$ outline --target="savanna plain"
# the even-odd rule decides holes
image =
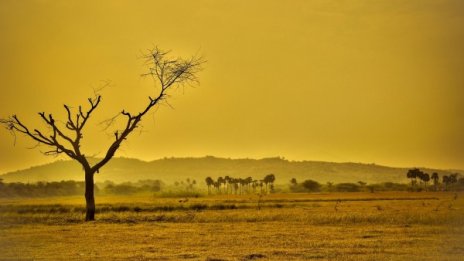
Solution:
[[[0,204],[0,260],[216,260],[464,260],[464,192],[410,192],[338,193],[296,193],[263,195],[220,195],[185,198],[164,198],[151,195],[113,196],[97,196],[97,221],[84,223],[85,209],[83,198],[75,196],[26,199],[1,199]]]

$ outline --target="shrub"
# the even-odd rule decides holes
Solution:
[[[321,187],[321,185],[317,182],[313,180],[305,180],[302,184],[306,191],[311,192],[319,192]]]
[[[335,186],[336,191],[341,192],[359,192],[360,190],[360,186],[358,184],[352,183],[340,183]]]
[[[290,185],[290,191],[296,193],[314,192],[318,192],[321,191],[321,184],[320,184],[316,181],[308,179],[309,180],[302,181],[304,182],[298,184],[295,179]]]

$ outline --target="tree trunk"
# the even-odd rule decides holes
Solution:
[[[90,171],[86,171],[85,174],[85,189],[86,209],[86,216],[85,220],[88,221],[94,221],[95,219],[95,208],[94,187],[94,175],[95,174]]]

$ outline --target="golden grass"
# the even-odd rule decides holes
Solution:
[[[464,253],[464,195],[451,193],[335,193],[331,194],[286,194],[265,196],[261,210],[257,210],[257,196],[216,196],[190,199],[185,203],[178,203],[179,199],[157,198],[147,195],[124,197],[97,197],[97,204],[115,208],[97,213],[97,222],[83,223],[83,213],[79,211],[83,200],[75,197],[4,201],[0,203],[0,245],[2,249],[0,259],[13,260],[31,259],[48,260],[255,260],[461,260]],[[68,212],[42,212],[53,207],[68,209]],[[22,208],[34,208],[42,210],[17,213]],[[235,209],[217,209],[221,206],[235,205]],[[207,207],[198,211],[193,207],[200,204]],[[168,210],[162,210],[162,206],[169,206]],[[121,206],[124,211],[115,211]]]

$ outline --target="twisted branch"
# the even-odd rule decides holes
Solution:
[[[68,105],[64,105],[67,115],[67,120],[64,125],[65,129],[74,134],[74,137],[69,137],[57,124],[51,113],[47,115],[43,112],[39,112],[40,118],[51,128],[48,134],[37,129],[31,130],[14,115],[5,119],[0,119],[0,123],[13,134],[20,133],[27,136],[40,144],[48,146],[50,150],[45,152],[46,155],[55,155],[63,153],[81,163],[85,170],[94,173],[98,173],[101,168],[113,157],[123,141],[137,128],[145,115],[154,107],[167,97],[167,92],[173,86],[194,83],[198,82],[197,75],[205,61],[200,57],[191,57],[190,59],[174,58],[168,57],[169,51],[162,51],[156,47],[143,57],[152,64],[148,69],[149,72],[143,75],[149,75],[158,81],[161,88],[158,94],[153,98],[149,96],[148,102],[143,110],[137,113],[131,113],[124,110],[119,114],[125,116],[126,122],[124,129],[114,131],[114,142],[108,148],[104,158],[93,166],[90,165],[85,155],[80,152],[80,142],[83,137],[82,132],[93,112],[99,105],[101,101],[101,96],[97,95],[93,98],[88,99],[90,107],[86,112],[80,105],[73,116],[73,111]],[[117,116],[106,122],[108,126],[112,124]]]

